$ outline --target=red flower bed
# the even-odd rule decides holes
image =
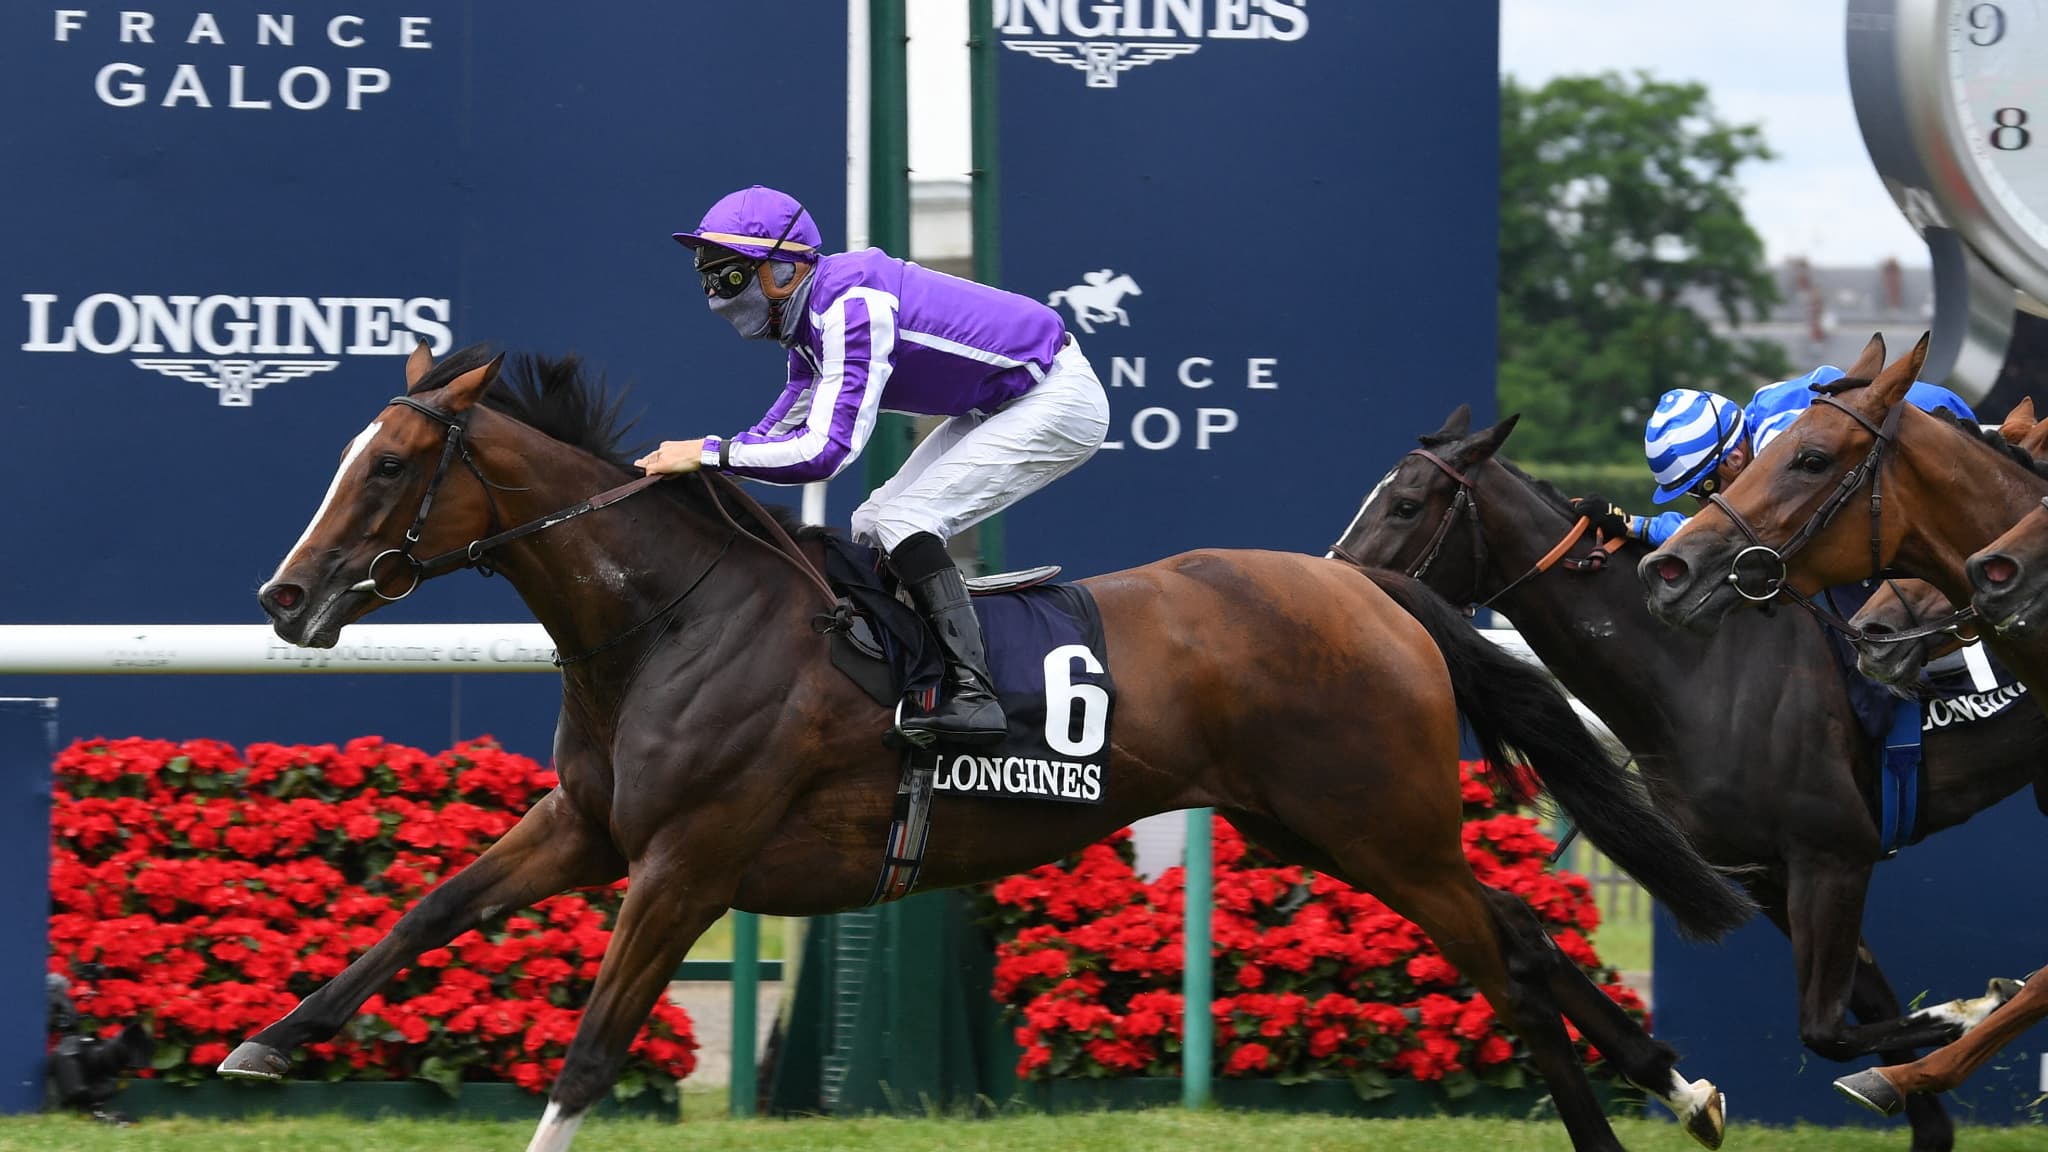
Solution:
[[[96,740],[72,744],[55,761],[50,968],[71,977],[83,1028],[110,1034],[135,1017],[149,1021],[159,1041],[155,1072],[175,1082],[206,1079],[232,1046],[274,1020],[384,936],[405,910],[498,838],[556,783],[554,773],[481,739],[435,755],[366,736],[343,747],[254,744],[244,752],[215,741]],[[458,1081],[510,1081],[537,1093],[553,1082],[578,1019],[581,991],[597,972],[625,888],[624,883],[557,896],[428,952],[378,992],[334,1039],[293,1052],[298,1077],[329,1080],[430,1079],[452,1090]],[[696,1042],[684,1011],[663,1001],[637,1037],[616,1091],[622,1098],[653,1090],[669,1098],[695,1065]]]
[[[1438,1082],[1454,1096],[1483,1082],[1512,1088],[1531,1074],[1524,1049],[1418,928],[1369,895],[1303,868],[1281,866],[1252,847],[1220,816],[1214,823],[1215,1069],[1227,1077],[1348,1077],[1365,1097],[1387,1094],[1392,1077]],[[1182,1049],[1183,874],[1177,866],[1149,883],[1135,873],[1127,829],[1065,861],[998,882],[988,890],[984,911],[999,937],[994,993],[1017,1023],[1021,1078],[1179,1075]],[[1598,958],[1585,936],[1598,925],[1598,912],[1584,878],[1549,869],[1551,842],[1534,821],[1513,811],[1509,792],[1476,763],[1463,764],[1466,853],[1481,881],[1517,894],[1531,904],[1563,949],[1630,1013],[1643,1018],[1642,1002]],[[1580,1041],[1588,1060],[1599,1055]]]

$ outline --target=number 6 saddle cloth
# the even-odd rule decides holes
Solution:
[[[1099,609],[1091,593],[1081,585],[1060,583],[976,595],[972,602],[982,625],[990,670],[1008,722],[1008,736],[1002,744],[908,750],[933,774],[933,791],[1101,804],[1110,756],[1110,726],[1115,698]],[[895,581],[876,550],[835,536],[827,539],[826,578],[855,613],[848,628],[834,632],[834,663],[886,707],[930,707],[943,673],[938,647],[920,615],[894,595]]]

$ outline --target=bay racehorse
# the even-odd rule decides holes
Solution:
[[[1851,713],[1841,671],[1822,631],[1801,613],[1746,614],[1703,636],[1671,631],[1646,611],[1635,561],[1648,549],[1636,541],[1595,548],[1557,489],[1526,474],[1499,453],[1516,419],[1474,432],[1462,407],[1376,485],[1332,551],[1362,564],[1412,572],[1456,604],[1486,604],[1510,619],[1544,665],[1629,747],[1654,795],[1713,863],[1736,872],[1769,918],[1792,942],[1802,1042],[1819,1056],[1844,1061],[1881,1051],[1889,1059],[1912,1059],[1912,1048],[1946,1041],[1961,1033],[1947,1008],[1902,1014],[1898,1000],[1860,935],[1870,872],[1886,856],[1868,804],[1877,750]],[[1933,733],[1926,746],[1925,828],[1951,827],[2027,784],[2048,751],[2048,717],[2018,709],[1974,727]],[[1939,1099],[1917,1099],[1909,1115],[1916,1152],[1938,1152],[1953,1145],[1953,1128]]]
[[[1906,693],[1914,688],[1925,665],[1976,641],[1978,623],[1973,616],[1961,616],[1937,587],[1915,578],[1886,579],[1850,620],[1853,642],[1862,674]],[[2048,466],[2048,423],[2037,421],[2031,396],[2018,403],[1997,429],[2000,436],[2031,458],[2038,473]],[[1922,626],[1932,620],[1954,620],[1946,631],[1927,633]],[[2044,805],[2048,807],[2048,775],[2036,787]]]
[[[1922,411],[1903,399],[1927,356],[1925,335],[1910,353],[1885,366],[1882,338],[1875,337],[1845,379],[1832,384],[1700,514],[1639,564],[1650,610],[1676,627],[1711,629],[1742,603],[1767,601],[1783,595],[1809,603],[1818,590],[1895,570],[1930,582],[1951,604],[1965,604],[1995,625],[2004,619],[1971,580],[1992,561],[1978,554],[2048,495],[2048,484],[2024,449],[1958,421]],[[2036,704],[2048,709],[2048,647],[1993,628],[1983,631],[1984,642],[2025,683]],[[1896,1111],[1921,1082],[1888,1065],[1837,1080],[1842,1091],[1881,1111]]]
[[[617,443],[616,408],[568,362],[527,363],[494,392],[502,361],[468,348],[436,366],[422,345],[407,364],[406,389],[348,441],[320,509],[258,598],[279,636],[295,645],[332,646],[342,628],[431,574],[486,560],[514,586],[565,656],[554,761],[561,783],[494,846],[407,912],[386,938],[226,1058],[223,1075],[281,1078],[296,1047],[332,1036],[400,966],[495,916],[566,888],[630,879],[616,928],[530,1150],[559,1152],[617,1074],[632,1039],[698,934],[728,909],[806,916],[862,906],[874,892],[901,772],[882,740],[892,718],[834,666],[815,622],[831,599],[814,570],[821,542],[781,544],[782,526],[713,472],[658,482],[631,477]],[[1696,934],[1713,938],[1748,917],[1754,906],[1705,862],[1585,729],[1543,674],[1501,653],[1421,585],[1384,577],[1388,592],[1347,564],[1279,552],[1197,551],[1085,582],[1099,606],[1111,675],[1121,691],[1104,803],[1091,807],[939,793],[921,884],[935,888],[991,880],[1070,853],[1149,813],[1213,805],[1264,846],[1370,891],[1422,927],[1526,1043],[1577,1149],[1618,1149],[1568,1038],[1561,1012],[1634,1082],[1665,1099],[1703,1143],[1719,1143],[1723,1103],[1711,1084],[1679,1077],[1672,1050],[1648,1037],[1553,946],[1525,904],[1479,885],[1461,852],[1459,712],[1497,762],[1516,748],[1564,809]],[[582,500],[607,507],[572,519],[564,510]]]

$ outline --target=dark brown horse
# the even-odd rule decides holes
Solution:
[[[1744,601],[1762,601],[1786,591],[1800,598],[1892,568],[1932,583],[1951,604],[1972,603],[1991,624],[2011,623],[2006,609],[1986,599],[1972,578],[2007,575],[1994,554],[1983,550],[2048,496],[2048,481],[2037,474],[2024,450],[1909,405],[1904,399],[1927,354],[1926,337],[1906,356],[1885,367],[1882,340],[1874,337],[1857,366],[1762,452],[1706,510],[1640,563],[1650,609],[1672,625],[1705,630]],[[2048,709],[2048,645],[2024,643],[2018,633],[1993,627],[1983,640],[2024,682],[2037,703]],[[1889,1079],[1897,1065],[1845,1077],[1836,1084],[1855,1098],[1889,1113],[1902,1105],[1907,1084]]]
[[[1364,564],[1413,572],[1454,603],[1485,603],[1509,618],[1545,666],[1628,746],[1657,799],[1715,864],[1734,870],[1793,947],[1801,1042],[1824,1059],[1852,1060],[1875,1052],[1896,1061],[1960,1034],[1947,1005],[1905,1013],[1862,935],[1866,891],[1885,848],[1866,802],[1877,749],[1852,716],[1843,677],[1821,629],[1799,612],[1745,613],[1705,636],[1672,631],[1646,611],[1636,562],[1649,549],[1631,541],[1594,566],[1595,542],[1576,530],[1566,497],[1500,455],[1515,420],[1473,431],[1462,407],[1395,466],[1367,498],[1333,550]],[[1932,733],[1926,746],[1925,831],[1956,825],[2034,780],[2048,743],[2048,717],[2019,711],[1981,726]],[[1909,1113],[1915,1152],[1941,1152],[1953,1146],[1953,1129],[1940,1100],[1918,1099]]]
[[[1542,674],[1502,654],[1422,586],[1390,579],[1390,595],[1349,565],[1293,554],[1203,550],[1086,582],[1100,606],[1111,673],[1121,689],[1105,803],[1086,807],[940,794],[922,883],[936,888],[997,878],[1069,853],[1149,813],[1213,805],[1267,847],[1373,892],[1421,926],[1525,1041],[1577,1149],[1618,1149],[1559,1018],[1570,1018],[1630,1079],[1667,1100],[1703,1143],[1720,1140],[1720,1093],[1676,1074],[1674,1052],[1649,1038],[1554,947],[1523,903],[1479,885],[1460,849],[1459,712],[1494,757],[1519,749],[1564,809],[1698,935],[1717,936],[1753,912],[1630,781]],[[569,887],[631,881],[591,998],[530,1149],[559,1152],[614,1078],[634,1036],[693,940],[727,908],[806,916],[861,906],[874,890],[900,770],[882,741],[891,717],[834,667],[813,619],[828,605],[806,564],[763,540],[773,526],[732,508],[743,498],[723,477],[702,473],[520,538],[488,555],[565,653],[589,655],[566,663],[554,759],[562,783],[483,856],[413,907],[386,938],[223,1062],[224,1075],[281,1077],[295,1048],[331,1036],[401,965],[501,913]],[[281,638],[317,647],[414,581],[414,553],[457,556],[502,525],[536,521],[627,480],[608,405],[566,365],[545,363],[492,393],[500,362],[468,349],[435,366],[422,348],[407,365],[407,390],[349,442],[323,504],[259,598]]]

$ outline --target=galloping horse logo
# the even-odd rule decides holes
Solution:
[[[1114,320],[1120,326],[1129,327],[1129,316],[1118,302],[1125,296],[1142,296],[1142,291],[1129,274],[1115,274],[1110,268],[1083,274],[1083,283],[1051,293],[1046,300],[1047,305],[1057,307],[1063,302],[1072,310],[1075,321],[1086,334],[1094,334],[1093,323]]]

